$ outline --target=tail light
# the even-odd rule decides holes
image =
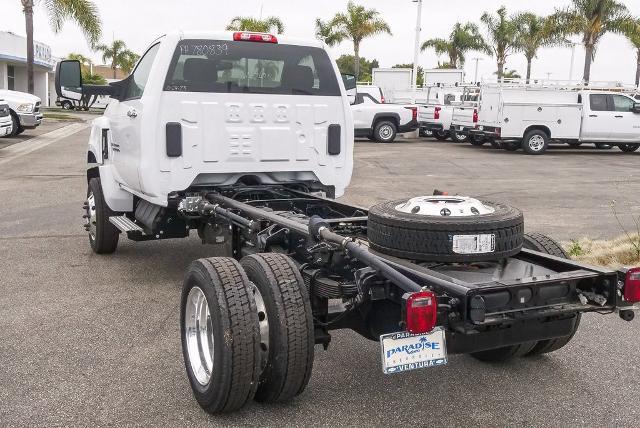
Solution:
[[[409,333],[416,334],[428,333],[434,329],[436,325],[437,315],[437,298],[433,292],[429,291],[422,291],[410,294],[405,298],[406,302],[406,328]]]
[[[440,120],[440,115],[441,107],[435,107],[434,112],[434,119],[438,120],[439,118]]]
[[[257,33],[245,32],[233,32],[233,41],[245,41],[265,43],[278,43],[276,37],[272,35],[268,34]]]
[[[640,268],[636,267],[628,270],[626,276],[624,286],[624,297],[627,302],[635,303],[640,302]]]
[[[476,109],[474,109],[473,114],[473,123],[477,123],[478,121],[478,110]]]
[[[385,99],[383,95],[381,95],[381,103],[385,103]]]
[[[417,119],[417,107],[406,107],[406,108],[411,110],[412,112],[412,121],[416,121]]]

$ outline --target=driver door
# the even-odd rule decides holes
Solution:
[[[159,42],[147,50],[128,79],[122,100],[114,104],[114,112],[111,118],[113,164],[116,171],[116,175],[124,185],[134,190],[141,190],[139,174],[139,169],[141,158],[141,127],[144,115],[144,91],[155,58],[160,46]]]

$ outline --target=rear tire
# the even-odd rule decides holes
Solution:
[[[374,137],[376,141],[383,143],[391,143],[395,140],[397,132],[396,126],[393,122],[384,120],[377,123],[374,129],[373,137]]]
[[[640,150],[640,145],[638,144],[622,144],[617,147],[623,152],[629,153],[637,151],[639,148]]]
[[[469,136],[467,135],[461,134],[455,131],[455,130],[450,132],[451,137],[453,142],[458,143],[464,143],[468,141],[469,140]]]
[[[502,142],[501,144],[500,142],[500,147],[504,150],[514,152],[521,148],[521,143],[519,142]]]
[[[476,352],[469,354],[473,357],[484,362],[491,362],[493,363],[502,362],[527,355],[536,345],[536,341],[532,342],[527,342],[520,344],[499,348]]]
[[[449,137],[449,133],[445,131],[435,131],[433,134],[433,135],[436,139],[440,141],[444,141],[448,139]]]
[[[181,335],[184,364],[193,393],[199,405],[207,412],[213,414],[231,412],[239,409],[254,397],[258,384],[260,365],[260,338],[256,305],[252,295],[251,284],[241,266],[234,259],[221,257],[195,260],[188,268],[183,287],[181,301]]]
[[[522,142],[521,146],[524,152],[531,155],[541,155],[545,153],[548,147],[549,143],[549,137],[546,132],[537,129],[533,129],[526,133]]]
[[[91,247],[94,253],[99,254],[109,254],[115,252],[118,243],[120,231],[114,225],[109,222],[109,217],[117,214],[109,208],[104,198],[102,190],[100,178],[94,177],[89,182],[87,197],[85,204],[85,217],[87,222],[85,226],[89,234],[89,239]]]
[[[568,256],[562,247],[556,241],[545,235],[538,233],[530,233],[525,234],[523,248],[529,249],[562,258],[568,258]],[[567,336],[539,341],[526,356],[533,356],[556,351],[568,344],[575,334],[580,323],[581,318],[581,314],[576,314],[577,317],[574,328],[571,334]]]
[[[254,400],[262,402],[278,402],[290,400],[304,391],[310,378],[313,366],[315,337],[312,314],[308,292],[301,274],[292,260],[285,255],[274,253],[263,253],[248,256],[242,259],[241,263],[249,279],[255,286],[254,291],[258,308],[263,307],[265,312],[259,318],[261,334],[264,335],[266,321],[266,337],[261,338],[262,370],[257,391]]]

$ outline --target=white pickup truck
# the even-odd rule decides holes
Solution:
[[[10,112],[10,108],[8,104],[1,99],[0,100],[0,137],[8,136],[8,135],[12,134],[13,128],[13,123]]]
[[[432,88],[433,95],[429,95],[429,99],[435,99],[435,102],[431,102],[419,106],[418,113],[418,120],[423,135],[432,135],[437,139],[443,141],[450,137],[456,142],[465,142],[468,138],[465,133],[451,132],[451,127],[453,118],[454,108],[472,102],[468,91],[463,86],[457,86],[452,88],[446,88],[436,87]]]
[[[482,87],[478,110],[479,116],[477,126],[468,132],[473,136],[501,141],[506,149],[513,150],[520,148],[528,154],[539,155],[545,153],[551,141],[576,145],[586,142],[616,146],[623,152],[634,152],[640,148],[640,103],[630,96],[620,92],[586,88],[521,85],[507,86],[487,84]]]
[[[12,128],[11,135],[16,135],[21,133],[26,129],[33,129],[41,124],[43,116],[40,110],[41,104],[41,99],[37,96],[26,93],[10,90],[0,90],[0,99],[4,100],[10,107],[10,115],[12,122]]]
[[[356,137],[366,137],[373,141],[384,143],[392,143],[395,139],[398,133],[414,132],[418,127],[417,114],[417,106],[405,105],[379,102],[374,96],[367,92],[360,92],[359,88],[352,103],[352,108],[354,123]]]
[[[354,128],[347,90],[355,90],[355,75],[343,80],[324,43],[261,33],[238,32],[174,32],[158,38],[147,49],[128,78],[105,86],[83,86],[79,61],[60,61],[56,73],[56,90],[60,96],[62,87],[80,87],[83,96],[110,95],[112,100],[102,116],[93,121],[88,146],[87,189],[84,213],[89,244],[95,253],[104,254],[116,251],[120,234],[136,242],[188,237],[191,230],[226,256],[195,259],[185,272],[180,300],[180,334],[184,366],[195,400],[209,413],[235,412],[253,400],[268,403],[289,401],[304,391],[311,377],[316,343],[328,350],[334,330],[349,329],[379,343],[380,368],[387,374],[446,365],[450,353],[470,354],[481,361],[501,362],[508,359],[557,351],[572,340],[583,312],[617,313],[629,322],[634,318],[633,305],[640,301],[640,268],[608,271],[565,260],[561,247],[545,236],[524,234],[524,214],[508,205],[458,196],[433,195],[382,202],[369,210],[332,200],[343,195],[353,170]],[[181,359],[176,348],[172,360]]]

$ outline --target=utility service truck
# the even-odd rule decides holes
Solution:
[[[640,104],[634,98],[615,87],[574,85],[557,85],[544,83],[507,83],[483,84],[480,94],[477,126],[469,130],[470,134],[476,137],[502,141],[507,149],[514,150],[521,148],[526,154],[539,155],[545,153],[550,142],[568,143],[575,146],[586,142],[616,146],[624,152],[633,152],[640,148]]]
[[[573,338],[583,313],[616,313],[629,322],[640,299],[640,268],[609,270],[572,262],[552,240],[539,234],[525,234],[522,212],[505,204],[440,193],[380,203],[369,210],[334,200],[343,194],[352,174],[354,126],[347,91],[355,89],[355,77],[342,78],[324,43],[250,32],[176,32],[160,37],[149,46],[128,78],[105,86],[83,85],[78,61],[62,61],[57,65],[56,86],[80,87],[84,95],[109,95],[112,99],[102,116],[93,121],[87,152],[87,195],[84,209],[89,245],[98,254],[114,253],[121,235],[136,242],[188,237],[193,230],[203,242],[228,251],[228,257],[205,258],[192,262],[185,275],[180,306],[182,353],[186,373],[196,400],[210,414],[237,410],[253,399],[263,402],[286,401],[303,392],[311,375],[316,344],[329,348],[332,330],[348,328],[380,343],[381,368],[388,374],[446,364],[450,354],[465,353],[487,362],[557,351]]]

